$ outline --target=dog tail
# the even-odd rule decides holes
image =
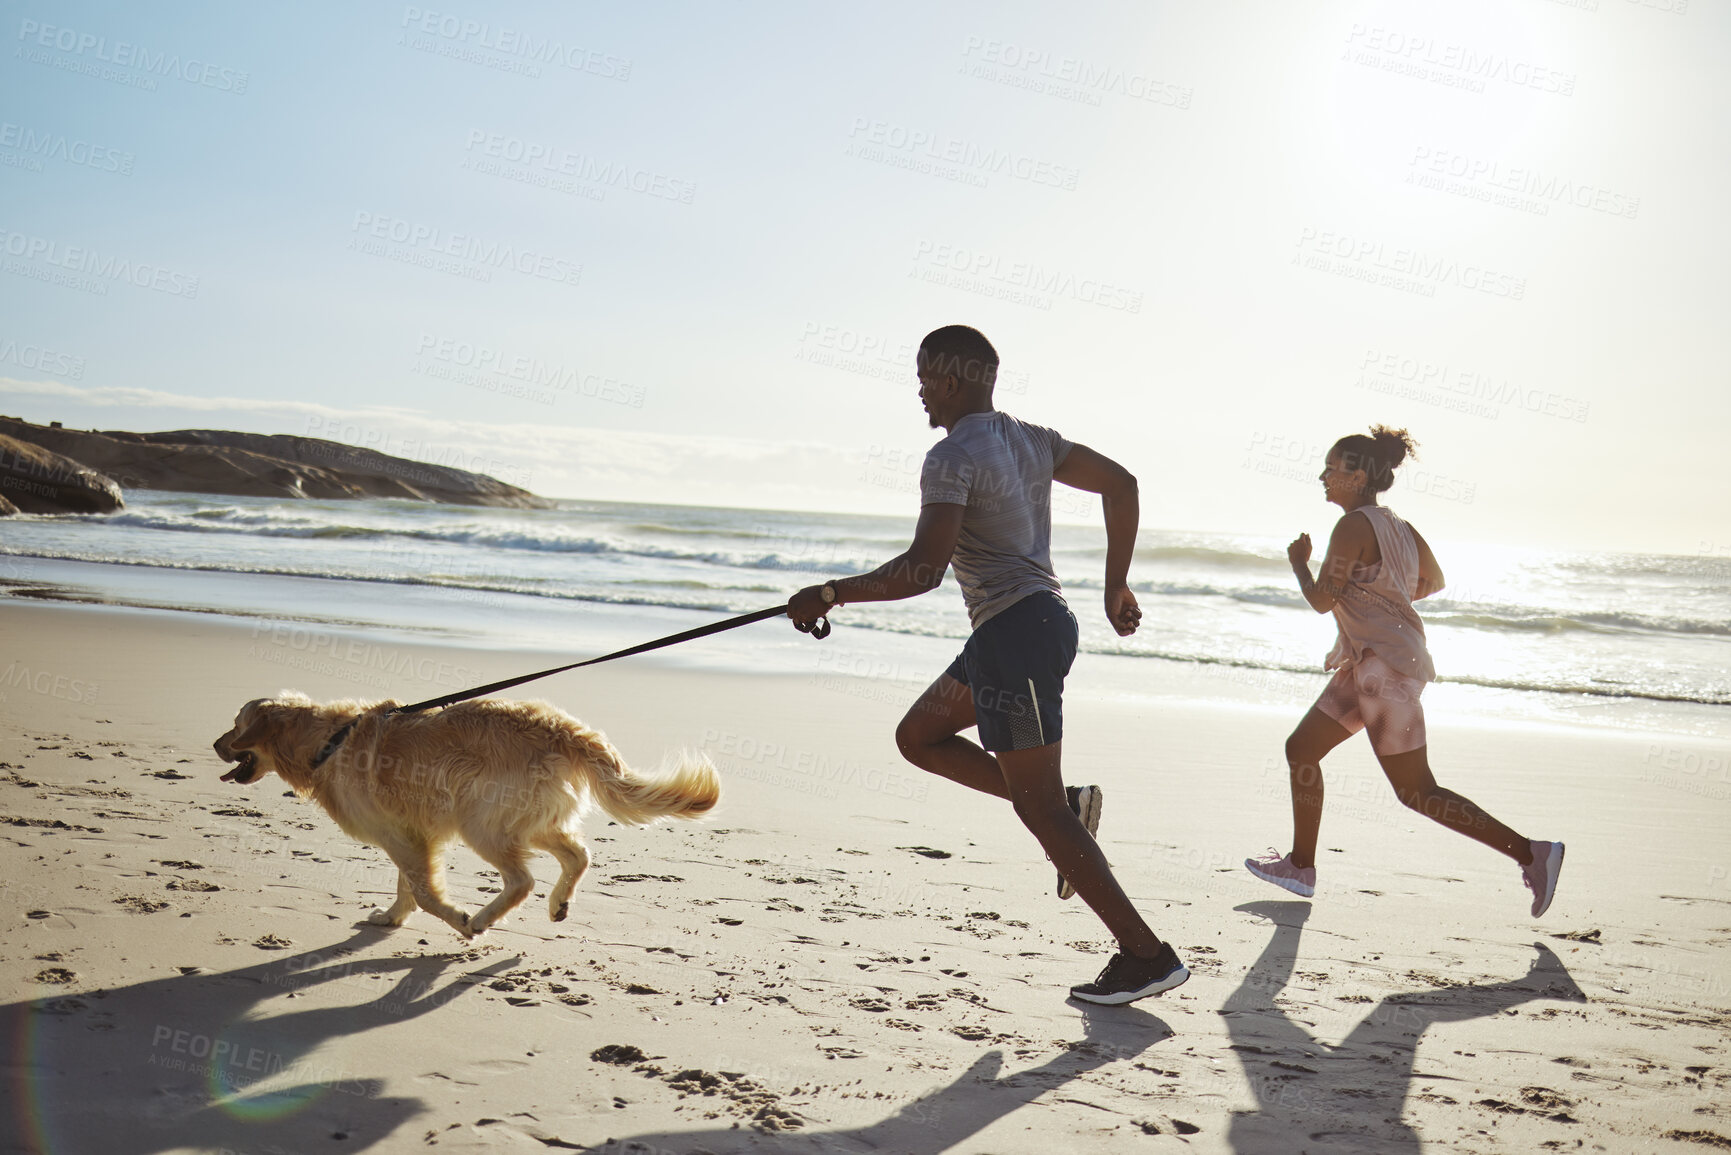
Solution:
[[[641,825],[666,817],[693,819],[703,816],[715,806],[720,796],[720,777],[706,755],[685,753],[671,770],[647,779],[631,770],[611,746],[602,741],[586,761],[590,769],[590,787],[595,800],[608,815],[622,824]]]

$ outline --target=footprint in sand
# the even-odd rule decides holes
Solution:
[[[148,899],[140,896],[123,896],[113,900],[115,904],[123,907],[134,913],[153,913],[168,909],[169,903]]]

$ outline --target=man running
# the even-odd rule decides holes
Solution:
[[[1077,650],[1077,628],[1050,562],[1050,502],[1052,481],[1102,495],[1108,540],[1105,574],[1105,613],[1120,637],[1135,632],[1142,614],[1126,581],[1140,516],[1136,480],[1125,468],[1086,447],[993,409],[993,390],[1000,359],[989,341],[974,328],[952,324],[926,335],[916,359],[920,396],[931,426],[949,434],[928,452],[921,474],[921,511],[911,546],[871,573],[804,588],[789,600],[788,615],[803,631],[846,602],[901,600],[935,589],[952,564],[974,629],[961,654],[910,708],[896,730],[897,747],[912,764],[973,789],[1006,799],[1060,872],[1060,896],[1078,892],[1118,940],[1118,951],[1095,981],[1070,988],[1073,998],[1119,1005],[1172,989],[1190,977],[1171,946],[1158,938],[1128,900],[1092,836],[1099,817],[1099,793],[1096,787],[1064,787],[1061,773],[1062,687]],[[959,735],[977,726],[980,745]]]

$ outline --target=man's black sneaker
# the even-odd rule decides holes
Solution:
[[[1081,821],[1092,837],[1097,833],[1103,797],[1099,786],[1068,786],[1066,792],[1068,805]],[[1068,899],[1076,893],[1060,870],[1058,874],[1057,895],[1060,899]]]
[[[1191,976],[1169,943],[1163,943],[1158,954],[1151,960],[1120,952],[1113,956],[1095,981],[1070,988],[1071,997],[1098,1004],[1119,1005],[1164,992],[1182,984]]]

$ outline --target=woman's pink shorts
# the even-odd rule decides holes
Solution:
[[[1396,672],[1374,653],[1368,653],[1358,662],[1338,670],[1315,704],[1315,708],[1352,733],[1366,729],[1374,751],[1380,755],[1397,755],[1424,747],[1427,743],[1424,717],[1420,699],[1425,682]]]

